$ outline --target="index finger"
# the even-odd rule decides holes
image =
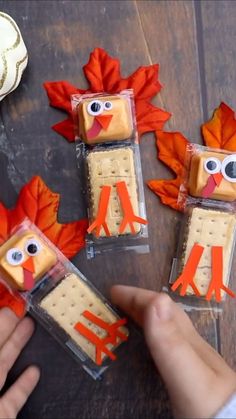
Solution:
[[[111,298],[113,303],[118,306],[124,311],[131,317],[132,317],[134,321],[142,327],[143,325],[143,320],[144,312],[153,298],[158,294],[153,291],[140,288],[133,287],[120,285],[116,285],[111,288]]]

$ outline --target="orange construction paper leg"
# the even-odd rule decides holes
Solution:
[[[114,323],[110,324],[104,321],[86,309],[83,313],[83,316],[101,328],[107,331],[108,335],[103,338],[99,338],[96,334],[83,324],[79,322],[75,324],[74,328],[88,340],[95,345],[96,349],[96,361],[97,365],[102,365],[102,353],[106,354],[110,359],[115,360],[116,356],[112,351],[107,348],[106,344],[110,344],[117,345],[117,338],[123,341],[127,340],[129,338],[125,334],[117,329],[127,323],[127,319],[121,319]]]
[[[110,236],[110,233],[107,224],[105,220],[106,218],[109,201],[111,190],[111,186],[108,186],[104,185],[101,191],[99,204],[98,209],[98,213],[96,218],[94,222],[90,225],[88,229],[87,228],[88,233],[91,233],[95,228],[96,230],[96,237],[99,237],[101,229],[102,226],[107,236]]]
[[[227,287],[223,284],[223,247],[221,246],[213,246],[211,250],[212,260],[212,278],[206,296],[206,301],[210,301],[213,294],[214,293],[215,294],[215,298],[217,302],[221,302],[222,299],[221,294],[221,289],[231,296],[233,298],[235,298],[235,294]]]
[[[112,353],[106,346],[107,343],[105,339],[100,338],[93,332],[88,328],[81,323],[79,321],[74,327],[77,331],[93,344],[95,345],[96,349],[96,364],[101,366],[102,362],[102,353],[106,354],[109,357],[113,360],[117,359],[116,358],[115,354]]]
[[[174,283],[171,288],[174,292],[180,286],[182,286],[180,293],[181,296],[185,296],[187,289],[188,286],[191,286],[195,294],[195,295],[200,296],[200,293],[194,283],[194,277],[201,257],[204,250],[204,247],[197,244],[194,244],[184,268],[182,274],[178,277]]]
[[[107,331],[108,334],[110,338],[110,343],[114,344],[114,346],[117,342],[117,338],[119,338],[125,342],[128,338],[125,334],[118,330],[119,328],[127,323],[127,319],[126,318],[120,319],[114,323],[110,324],[106,322],[89,311],[86,310],[83,312],[83,316],[101,328]]]
[[[129,196],[128,190],[125,182],[121,181],[116,183],[117,190],[121,204],[124,213],[124,217],[119,229],[119,233],[121,234],[123,233],[125,229],[127,224],[129,224],[130,225],[131,233],[135,235],[135,230],[133,224],[133,222],[137,222],[141,224],[148,224],[147,220],[135,215],[132,206]]]

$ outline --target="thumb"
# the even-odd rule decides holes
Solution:
[[[149,305],[144,312],[144,330],[146,341],[154,361],[166,384],[171,398],[174,405],[178,410],[178,401],[183,399],[190,404],[194,393],[203,394],[209,390],[209,385],[212,378],[213,372],[198,355],[190,344],[190,339],[186,340],[175,318],[174,302],[165,294],[159,294],[151,300]]]

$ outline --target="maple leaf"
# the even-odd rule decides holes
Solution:
[[[62,252],[66,257],[71,258],[85,245],[85,237],[88,224],[87,219],[81,219],[81,220],[65,224],[62,224],[57,221],[57,217],[60,199],[60,195],[51,191],[39,176],[34,176],[29,183],[24,186],[20,192],[15,208],[11,209],[8,209],[0,202],[0,217],[1,221],[0,228],[0,244],[7,240],[13,227],[14,227],[22,222],[24,218],[28,217]]]
[[[63,136],[69,141],[74,141],[74,136],[73,121],[70,98],[72,94],[94,92],[105,92],[113,94],[125,89],[133,89],[137,113],[137,122],[139,135],[149,131],[155,131],[163,128],[164,124],[170,117],[170,113],[160,109],[149,102],[161,89],[161,85],[158,80],[158,74],[159,66],[156,64],[144,67],[140,67],[132,74],[126,78],[122,78],[120,71],[120,64],[118,59],[110,57],[104,49],[96,48],[90,55],[89,61],[83,68],[84,73],[89,83],[89,88],[85,90],[77,88],[66,81],[52,82],[45,82],[44,86],[50,101],[50,105],[62,109],[68,113],[68,118],[52,127],[57,133]]]
[[[156,132],[157,142],[157,147],[159,151],[158,158],[168,166],[176,175],[176,179],[166,180],[163,179],[159,180],[154,179],[147,182],[148,185],[151,190],[160,197],[162,203],[171,207],[178,210],[182,210],[182,207],[178,203],[178,196],[180,184],[182,183],[184,170],[185,166],[185,156],[186,148],[189,142],[181,133],[177,132]]]
[[[235,113],[229,106],[222,102],[218,108],[214,112],[212,119],[202,125],[202,134],[206,145],[214,148],[225,149],[229,151],[236,151],[236,124]]]

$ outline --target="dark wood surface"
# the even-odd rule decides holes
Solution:
[[[81,87],[86,86],[81,67],[87,62],[90,52],[97,46],[104,47],[111,55],[120,57],[123,75],[127,75],[139,66],[158,62],[160,66],[160,80],[164,87],[155,102],[174,114],[167,126],[167,130],[179,130],[192,141],[200,142],[200,124],[211,116],[213,110],[223,100],[236,109],[236,75],[235,68],[236,2],[230,1],[32,1],[0,1],[0,9],[13,17],[19,25],[29,52],[29,63],[19,88],[0,103],[0,200],[10,207],[14,204],[20,188],[35,174],[40,174],[51,189],[61,193],[60,220],[65,222],[77,219],[85,214],[80,189],[80,176],[76,169],[74,145],[68,143],[51,130],[50,126],[61,119],[62,114],[48,106],[48,101],[42,86],[43,81],[65,79]],[[41,367],[42,375],[40,383],[19,417],[26,419],[78,418],[83,419],[114,419],[171,417],[169,402],[164,387],[158,374],[155,370],[142,338],[138,337],[128,342],[126,358],[114,364],[104,377],[102,382],[93,382],[41,327],[37,325],[35,334],[11,373],[10,383],[27,364],[36,363]],[[109,295],[110,285],[117,283],[131,284],[156,290],[160,290],[167,281],[176,244],[176,232],[180,215],[168,208],[161,205],[157,197],[146,187],[145,192],[150,229],[151,254],[134,256],[129,254],[103,256],[87,262],[84,250],[73,261],[105,295]],[[191,315],[200,333],[216,348],[221,352],[232,366],[236,367],[235,346],[236,326],[235,301],[230,301],[220,319],[208,313]],[[141,150],[144,180],[170,176],[169,171],[157,160],[154,136],[150,134],[142,137]]]

